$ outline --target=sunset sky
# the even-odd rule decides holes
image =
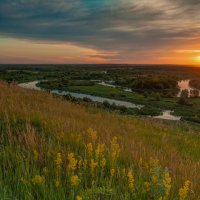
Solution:
[[[56,63],[60,64],[65,63],[111,63],[156,64],[183,64],[200,65],[200,0],[0,0],[0,63]]]

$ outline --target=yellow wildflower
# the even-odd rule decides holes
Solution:
[[[105,160],[104,156],[100,162],[101,169],[102,168],[104,168],[106,164],[106,158]]]
[[[87,151],[89,156],[92,156],[93,151],[93,147],[92,143],[88,143],[87,146]]]
[[[150,190],[150,183],[148,182],[144,182],[144,185],[147,191],[149,192]]]
[[[64,139],[64,132],[61,132],[57,134],[57,138],[60,140]]]
[[[32,179],[32,181],[34,185],[39,184],[41,184],[45,182],[45,180],[43,176],[37,175]]]
[[[45,167],[43,169],[44,174],[48,174],[48,169],[49,168]]]
[[[148,171],[149,169],[149,165],[146,161],[145,163],[145,167]]]
[[[57,179],[55,182],[55,186],[58,187],[60,186],[60,183]]]
[[[33,153],[34,155],[34,160],[37,161],[38,159],[38,154],[37,150],[34,149]]]
[[[151,177],[153,183],[156,184],[158,183],[158,177],[154,175]]]
[[[98,164],[96,161],[95,163],[93,159],[91,159],[90,167],[91,169],[92,175],[94,175],[94,171]]]
[[[163,200],[163,199],[162,195],[159,199],[159,200]]]
[[[165,188],[165,192],[166,196],[170,196],[169,195],[171,188],[171,178],[169,172],[166,172],[164,177],[164,181],[163,181]]]
[[[111,177],[113,177],[115,173],[115,169],[111,169],[110,173],[111,175]]]
[[[95,141],[97,138],[97,132],[91,128],[90,127],[87,131],[87,132],[89,136],[90,138],[91,136],[92,141]]]
[[[104,144],[98,144],[96,151],[95,149],[95,155],[97,160],[103,153],[104,151]]]
[[[78,162],[78,168],[80,169],[82,167],[83,161],[81,158]]]
[[[78,176],[76,175],[72,176],[71,175],[70,181],[72,186],[77,186],[80,182],[80,180]]]
[[[86,169],[87,167],[87,160],[85,158],[83,161],[83,168]]]
[[[81,198],[78,194],[78,196],[76,196],[76,200],[82,200],[82,196]]]
[[[132,171],[129,170],[128,175],[127,173],[128,179],[128,184],[131,191],[133,191],[134,187],[134,177]]]
[[[150,166],[154,167],[158,167],[159,165],[159,160],[157,159],[153,159],[151,156],[150,161]]]
[[[69,164],[68,162],[68,168],[73,171],[75,170],[77,166],[77,162],[78,162],[75,158],[74,153],[69,153],[67,157],[68,159]]]
[[[120,151],[120,147],[118,143],[117,142],[117,137],[113,137],[112,141],[111,142],[111,155],[114,160],[119,156]]]
[[[81,134],[77,134],[75,140],[77,141],[75,142],[80,142],[81,138]]]
[[[55,160],[56,167],[59,169],[61,166],[62,162],[62,158],[61,153],[57,153]]]
[[[143,160],[141,156],[138,163],[140,167],[143,163]]]
[[[180,200],[184,200],[188,195],[190,183],[191,182],[187,180],[182,188],[179,189],[179,192]]]

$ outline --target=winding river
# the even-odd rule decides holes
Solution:
[[[124,106],[128,108],[135,108],[140,109],[145,106],[136,104],[129,102],[123,101],[107,98],[91,95],[87,94],[71,92],[68,91],[52,90],[51,93],[62,95],[66,95],[70,94],[72,96],[76,98],[81,98],[81,99],[85,98],[89,98],[93,101],[97,102],[102,103],[106,101],[110,103],[111,104],[115,104],[118,106]],[[165,111],[163,111],[162,115],[156,116],[155,116],[152,118],[158,119],[171,120],[175,121],[179,121],[181,118],[182,117],[172,115],[173,111],[167,110]],[[42,91],[43,89],[37,86],[37,83],[39,83],[39,81],[34,81],[30,82],[17,84],[21,87],[26,89],[30,89]],[[118,87],[102,81],[98,83],[105,86],[114,87]],[[131,91],[127,88],[123,89],[130,92]]]
[[[111,104],[116,104],[118,106],[124,106],[128,108],[136,108],[140,109],[144,106],[142,105],[140,105],[129,102],[118,100],[116,100],[108,98],[101,97],[87,94],[71,92],[67,91],[52,90],[51,92],[55,94],[64,95],[70,94],[72,96],[76,98],[81,98],[81,99],[85,98],[89,98],[93,101],[97,102],[102,103],[106,101],[110,103]],[[28,89],[40,90],[44,90],[37,86],[37,83],[40,81],[32,81],[34,82],[20,83],[19,85],[20,87]]]

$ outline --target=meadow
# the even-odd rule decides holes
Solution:
[[[27,90],[20,88],[16,85],[0,82],[0,163],[0,199],[45,199],[96,200],[103,199],[107,200],[134,199],[177,200],[200,199],[200,189],[199,185],[200,179],[200,140],[199,129],[185,122],[176,123],[164,122],[146,118],[121,115],[83,104],[72,103],[50,93]]]
[[[168,110],[174,111],[174,115],[181,116],[182,120],[200,124],[200,98],[188,98],[184,104],[179,102],[179,98],[175,97],[179,90],[177,84],[179,80],[189,79],[191,80],[190,85],[195,82],[195,86],[198,85],[198,81],[200,77],[200,69],[186,66],[175,66],[167,65],[163,66],[135,65],[18,65],[0,65],[0,79],[4,80],[10,83],[14,82],[17,83],[28,82],[36,80],[48,80],[50,81],[41,82],[37,85],[48,90],[56,89],[64,91],[68,91],[94,95],[119,100],[131,102],[136,104],[145,105],[141,110],[135,109],[122,109],[125,114],[141,116],[154,116],[161,115],[163,111]],[[116,88],[100,85],[92,80],[113,81],[111,83],[120,87]],[[127,92],[122,88],[132,88],[133,92]],[[122,110],[112,106],[106,106],[106,108],[111,107],[117,110]]]
[[[189,105],[180,105],[178,102],[180,98],[174,97],[168,97],[162,96],[155,92],[144,94],[145,93],[132,92],[124,91],[124,89],[119,87],[115,88],[107,86],[96,84],[98,83],[88,84],[86,81],[85,85],[74,85],[70,84],[70,85],[66,84],[62,85],[60,79],[55,81],[41,82],[37,84],[39,87],[44,88],[48,90],[55,89],[62,91],[69,91],[73,92],[93,95],[103,97],[120,100],[134,103],[144,105],[144,106],[141,110],[135,109],[127,109],[127,114],[138,115],[147,115],[155,116],[161,114],[163,110],[173,110],[175,115],[182,116],[182,119],[187,121],[200,123],[200,98],[192,98],[188,99]]]

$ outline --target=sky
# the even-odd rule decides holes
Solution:
[[[44,64],[87,63],[115,63],[138,64],[171,64],[200,65],[200,0],[0,0],[0,63],[16,64],[37,63]]]

